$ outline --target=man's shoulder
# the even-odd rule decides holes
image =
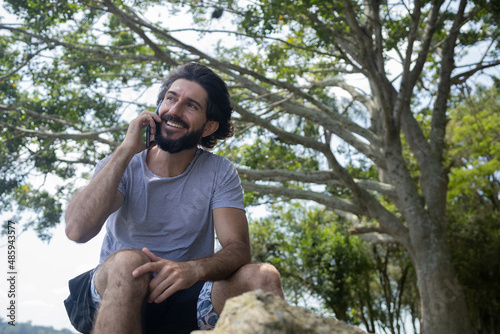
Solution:
[[[146,160],[147,150],[138,153],[133,156],[128,165],[125,172],[134,173],[141,171],[144,171],[144,167],[146,163]]]
[[[225,157],[213,152],[205,150],[200,148],[199,151],[199,160],[203,163],[209,163],[214,164],[218,166],[233,166],[233,163],[230,161]]]

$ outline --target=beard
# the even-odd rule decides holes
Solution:
[[[161,132],[161,123],[156,122],[156,128],[157,130],[154,137],[156,145],[161,149],[172,154],[180,152],[187,149],[191,149],[197,147],[201,140],[204,128],[204,125],[198,130],[191,132],[189,132],[177,139],[169,139],[168,136],[170,131],[166,130],[167,134],[167,137],[164,137]],[[175,117],[173,117],[165,113],[162,117],[162,121],[166,121],[170,120],[187,126],[183,121]]]

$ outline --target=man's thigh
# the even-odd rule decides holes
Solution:
[[[204,282],[198,282],[190,288],[176,292],[170,297],[161,303],[145,303],[144,312],[144,326],[146,334],[155,333],[189,333],[194,330],[198,330],[197,321],[197,303],[199,294]],[[107,282],[113,281],[112,276],[122,274],[127,275],[139,266],[150,261],[141,250],[135,249],[126,249],[114,253],[109,257],[98,267],[94,277],[94,283],[99,295],[106,289]]]
[[[194,330],[198,330],[197,311],[197,304],[200,292],[205,282],[199,282],[187,289],[179,291],[160,304],[155,303],[147,304],[145,308],[144,319],[144,324],[146,329],[146,333],[180,333],[189,333]],[[92,292],[94,275],[95,268],[70,280],[70,295],[65,301],[65,305],[72,324],[79,332],[86,333],[90,333],[92,329],[96,313],[99,307],[99,295],[97,300],[93,297]]]

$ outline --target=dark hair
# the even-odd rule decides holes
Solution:
[[[219,125],[218,129],[212,134],[201,139],[200,145],[205,148],[209,149],[214,147],[219,139],[225,139],[232,136],[234,128],[231,120],[232,108],[226,83],[216,74],[209,68],[203,65],[195,63],[190,63],[180,66],[173,70],[164,81],[161,87],[158,95],[157,104],[163,99],[167,91],[176,80],[181,79],[189,80],[198,84],[206,90],[208,97],[206,114],[208,121],[217,121]]]

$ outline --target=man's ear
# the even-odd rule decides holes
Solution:
[[[219,122],[215,121],[207,121],[207,123],[205,125],[203,132],[202,137],[210,136],[212,134],[217,130],[219,126]]]

